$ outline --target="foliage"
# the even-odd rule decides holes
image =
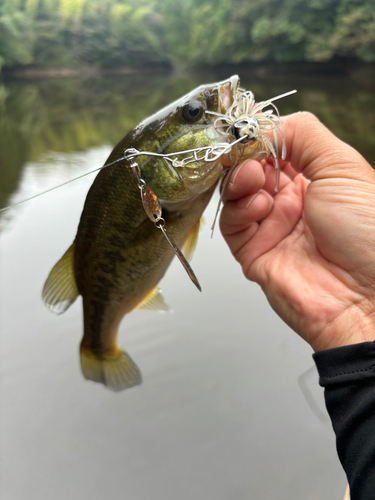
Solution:
[[[28,17],[25,11],[21,11],[16,7],[16,3],[8,0],[0,0],[0,69],[2,65],[27,64],[32,63],[33,57],[31,47],[33,35],[31,21]]]
[[[102,66],[127,65],[144,65],[152,63],[197,64],[235,63],[250,61],[328,61],[335,57],[347,57],[367,61],[375,61],[375,0],[261,0],[162,0],[0,0],[0,67],[32,64],[54,66],[71,66],[94,65]]]

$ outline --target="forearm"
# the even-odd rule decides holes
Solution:
[[[340,460],[347,475],[351,493],[351,500],[369,500],[375,497],[375,342],[367,342],[323,351],[313,355],[320,375],[320,383],[325,389],[326,406],[330,415],[337,440],[337,449]]]

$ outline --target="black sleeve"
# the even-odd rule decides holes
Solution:
[[[375,500],[375,342],[366,342],[319,352],[313,355],[320,377],[319,384],[325,388],[325,401],[336,436],[337,450],[341,463],[347,475],[350,488],[351,500]]]

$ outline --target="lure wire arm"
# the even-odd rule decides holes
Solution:
[[[124,151],[124,155],[122,158],[118,159],[111,163],[104,165],[107,167],[113,165],[113,164],[123,160],[131,160],[138,156],[146,156],[163,158],[176,168],[183,168],[188,164],[193,162],[200,161],[212,162],[218,160],[223,154],[227,154],[232,150],[233,146],[243,141],[245,137],[244,136],[230,143],[218,143],[214,145],[206,146],[187,150],[179,151],[172,153],[159,153],[147,151],[140,151],[133,148],[130,148]],[[187,154],[189,153],[193,153],[186,158],[178,159],[178,156]],[[199,156],[200,153],[204,153],[203,156]]]
[[[5,207],[0,208],[0,212],[4,211],[27,202],[89,175],[116,164],[124,160],[129,160],[129,161],[138,156],[147,156],[160,157],[166,160],[175,168],[181,168],[192,162],[201,161],[212,162],[218,160],[222,155],[230,152],[233,146],[242,141],[243,141],[244,137],[241,138],[231,143],[218,143],[214,145],[187,150],[166,154],[147,151],[140,151],[133,148],[126,149],[123,156],[98,168],[62,183],[28,198]],[[181,160],[177,157],[188,153],[193,153],[189,157]],[[204,156],[197,156],[203,152]]]
[[[165,228],[165,220],[161,217],[158,222],[154,225],[161,230],[164,236],[172,248],[175,254],[180,261],[191,280],[195,285],[199,291],[202,291],[200,284],[193,270],[183,254],[180,250],[174,243],[169,236]]]
[[[125,160],[129,160],[132,171],[141,192],[142,203],[146,213],[152,222],[157,223],[161,218],[161,207],[156,196],[151,189],[146,186],[145,182],[141,177],[141,172],[138,163],[134,162],[137,156],[149,156],[160,157],[170,162],[175,167],[184,167],[191,162],[203,160],[207,162],[215,161],[222,155],[231,152],[234,145],[247,142],[250,136],[247,130],[241,137],[231,143],[219,143],[215,145],[191,149],[167,154],[144,151],[139,151],[134,148],[130,148],[124,151],[124,157],[115,161]],[[191,267],[177,246],[172,242],[167,234],[165,229],[156,225],[160,228],[191,279],[196,286],[201,291],[199,283]],[[221,195],[213,224],[211,228],[211,237],[213,237],[214,228],[222,200]],[[191,156],[178,160],[178,155],[186,154],[193,153]],[[197,156],[204,151],[204,157]]]
[[[151,221],[154,223],[155,227],[161,230],[165,238],[173,250],[175,254],[183,266],[188,275],[199,291],[201,291],[201,287],[195,274],[182,252],[172,240],[168,234],[165,227],[165,219],[162,218],[162,209],[159,201],[156,195],[146,184],[144,180],[141,176],[141,171],[138,164],[134,161],[134,155],[130,159],[130,167],[141,194],[141,198],[144,210]]]

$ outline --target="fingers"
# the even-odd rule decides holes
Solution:
[[[250,237],[254,235],[258,226],[257,222],[262,221],[271,212],[273,204],[273,198],[275,195],[275,182],[276,178],[275,169],[273,165],[269,163],[263,162],[263,166],[258,162],[254,160],[249,160],[244,162],[235,168],[227,182],[223,196],[225,203],[221,214],[220,225],[223,236],[226,237],[233,235],[241,236],[241,240],[245,237]],[[282,172],[280,179],[280,189],[283,189],[291,181],[290,177]],[[235,253],[237,246],[241,243],[236,238],[232,238],[231,250]],[[289,165],[291,176],[295,177],[296,174]],[[284,162],[283,167],[288,168],[287,162]]]
[[[307,181],[300,174],[282,190],[273,200],[272,211],[268,217],[264,217],[260,222],[257,230],[247,241],[243,239],[242,246],[238,245],[234,237],[225,237],[228,243],[237,260],[242,264],[243,270],[246,276],[261,283],[261,277],[259,273],[255,275],[251,273],[251,266],[259,257],[266,254],[273,249],[294,231],[302,216],[303,208],[304,194],[306,190]]]
[[[234,234],[245,231],[249,237],[248,227],[252,225],[251,234],[256,230],[257,225],[251,224],[261,220],[269,214],[272,208],[273,202],[272,196],[265,191],[261,189],[265,182],[265,173],[263,168],[260,163],[254,160],[248,160],[236,167],[229,178],[223,195],[224,205],[220,221],[221,230],[224,236],[228,236]]]
[[[248,278],[260,282],[260,275],[254,275],[251,271],[252,265],[257,258],[271,250],[293,231],[302,215],[304,195],[308,182],[302,175],[295,176],[293,181],[286,175],[282,173],[281,180],[281,189],[275,198],[274,184],[272,184],[272,193],[268,193],[264,188],[257,193],[245,194],[237,199],[233,199],[225,203],[220,218],[220,229],[234,257],[241,263],[244,273]]]
[[[279,163],[280,165],[281,171],[289,177],[289,179],[293,180],[296,175],[299,173],[294,170],[289,162],[279,159]],[[264,160],[261,160],[261,163],[264,169],[267,167],[272,167],[275,172],[274,161],[271,157]]]
[[[357,151],[337,138],[313,115],[307,112],[299,112],[283,118],[283,124],[281,129],[285,137],[287,152],[287,159],[295,171],[303,173],[304,177],[312,181],[331,178],[359,179],[374,182],[375,174],[371,167]]]
[[[244,162],[234,169],[229,180],[228,180],[225,191],[223,194],[223,201],[232,200],[236,200],[246,195],[258,192],[263,186],[265,182],[265,176],[264,171],[260,163],[254,160],[249,160]]]
[[[266,162],[264,167],[264,171],[266,180],[263,189],[273,196],[276,194],[275,188],[276,184],[276,171],[273,163]],[[288,184],[294,179],[297,174],[292,168],[289,164],[285,164],[281,171],[279,185],[279,192]]]
[[[224,236],[237,233],[244,230],[251,223],[264,219],[271,211],[273,204],[273,198],[267,193],[261,190],[258,193],[247,195],[234,201],[227,201],[224,206],[222,212],[220,222],[221,231]]]
[[[262,161],[262,164],[254,160],[246,160],[234,169],[228,182],[223,180],[222,185],[226,185],[223,195],[223,201],[235,200],[247,195],[258,192],[261,188],[273,196],[275,195],[276,173],[272,159],[270,162]],[[288,184],[297,174],[287,162],[283,162],[281,166],[282,170],[280,178],[280,190]]]
[[[236,258],[238,253],[244,245],[250,241],[259,229],[259,221],[263,220],[271,212],[273,205],[273,198],[267,193],[262,190],[252,195],[243,197],[236,201],[227,201],[223,208],[220,219],[220,229],[228,244],[233,254]]]

